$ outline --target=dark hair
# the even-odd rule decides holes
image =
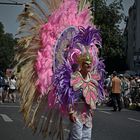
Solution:
[[[15,77],[15,75],[13,75],[12,74],[11,79],[14,79]]]
[[[72,63],[72,68],[73,72],[77,71],[78,67],[78,64],[74,63],[73,65]]]
[[[117,72],[115,71],[113,71],[113,75],[116,76],[117,74]]]

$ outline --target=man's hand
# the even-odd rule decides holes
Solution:
[[[90,111],[91,117],[95,116],[94,115],[93,110],[91,108]]]
[[[74,124],[76,121],[76,117],[74,113],[70,114],[69,115],[70,122],[71,120]]]

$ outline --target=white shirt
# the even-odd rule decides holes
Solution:
[[[11,79],[10,82],[10,89],[16,89],[16,80],[15,79]]]

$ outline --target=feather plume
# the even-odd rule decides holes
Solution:
[[[16,56],[16,60],[18,61],[16,68],[17,70],[20,66],[21,71],[18,74],[18,86],[20,94],[21,100],[21,111],[23,114],[27,127],[31,127],[33,130],[33,132],[39,132],[43,134],[43,136],[50,136],[54,140],[64,140],[63,127],[63,120],[62,115],[56,106],[56,109],[49,107],[49,97],[51,97],[55,91],[55,88],[52,81],[53,73],[52,69],[53,65],[54,47],[60,34],[67,28],[70,26],[78,27],[81,26],[86,27],[93,24],[90,21],[91,15],[90,17],[90,12],[86,3],[86,0],[82,0],[78,9],[79,4],[77,0],[42,0],[46,6],[46,12],[40,5],[36,0],[32,0],[24,10],[18,17],[19,23],[20,23],[18,35],[22,36],[19,40],[18,44],[19,48],[18,52]]]
[[[50,13],[53,13],[55,9],[56,10],[60,4],[63,0],[50,0],[52,1],[48,0],[42,0],[46,5],[48,9],[49,14]]]
[[[32,0],[32,4],[33,4],[40,10],[38,11],[42,11],[41,12],[45,18],[48,18],[48,15],[46,11],[34,0]]]

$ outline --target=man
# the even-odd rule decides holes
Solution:
[[[12,75],[10,80],[9,83],[9,98],[13,101],[11,102],[16,102],[16,92],[15,94],[16,88],[16,80],[14,75]]]
[[[3,78],[0,74],[0,104],[2,104],[4,100],[4,98],[2,97],[4,97],[3,93],[3,89],[5,84],[4,77]]]
[[[118,111],[121,111],[122,107],[121,102],[121,81],[117,76],[116,70],[115,72],[114,70],[113,75],[111,87],[112,94],[113,106],[113,111],[116,111],[117,109],[118,106]]]
[[[95,96],[96,99],[97,92],[96,89],[98,85],[98,82],[97,82],[100,78],[98,74],[94,71],[94,73],[93,75],[91,71],[92,61],[90,57],[85,55],[84,57],[85,57],[82,61],[80,68],[80,70],[75,72],[71,77],[71,85],[75,91],[80,89],[81,91],[80,95],[78,100],[73,107],[71,105],[69,112],[69,117],[73,124],[72,125],[72,129],[70,135],[70,139],[68,140],[83,140],[83,139],[87,140],[91,140],[92,121],[93,114],[92,110],[96,108],[96,101],[93,101],[91,96]],[[90,97],[87,95],[91,93]],[[91,88],[87,86],[91,85]],[[93,77],[94,75],[94,79]],[[88,101],[89,100],[91,101]]]

